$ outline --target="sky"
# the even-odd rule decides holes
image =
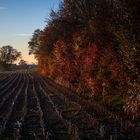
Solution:
[[[34,58],[34,56],[29,56],[28,53],[28,43],[30,40],[33,32],[37,29],[43,29],[47,24],[47,19],[49,19],[49,14],[51,10],[51,9],[56,10],[57,10],[59,6],[60,0],[0,0],[0,47],[7,45],[11,45],[14,48],[21,52],[24,60],[28,61],[28,63],[35,63],[36,61]]]

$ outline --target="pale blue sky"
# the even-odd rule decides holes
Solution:
[[[31,35],[34,31],[34,30],[38,28],[43,29],[47,23],[45,23],[45,20],[50,17],[49,16],[51,9],[58,9],[59,4],[61,0],[0,0],[0,47],[4,46],[5,45],[10,45],[22,52],[23,56],[23,60],[24,59],[30,63],[35,61],[33,57],[34,56],[28,56],[28,41],[30,40],[31,36]]]

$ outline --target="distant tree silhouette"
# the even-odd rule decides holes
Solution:
[[[29,50],[29,54],[36,54],[39,47],[39,37],[42,31],[40,29],[36,29],[33,34],[31,40],[28,42],[29,46],[28,45]]]
[[[6,68],[9,68],[10,64],[11,64],[17,60],[21,57],[21,52],[19,52],[11,46],[9,45],[5,46],[4,46],[0,48],[0,60],[4,65]]]
[[[25,60],[21,59],[18,64],[24,66],[22,65],[27,65],[27,62]]]

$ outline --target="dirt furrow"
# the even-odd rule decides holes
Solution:
[[[7,77],[9,78],[4,80],[6,81],[3,81],[2,85],[0,87],[0,96],[6,95],[5,94],[8,90],[12,90],[10,89],[14,87],[14,84],[19,76],[19,74],[14,74],[13,76],[9,77]],[[2,97],[1,96],[1,98],[2,98]]]
[[[4,104],[1,106],[0,111],[0,134],[1,136],[2,132],[4,132],[6,124],[7,124],[7,120],[8,121],[13,109],[15,102],[19,95],[22,90],[22,89],[24,85],[24,79],[21,79],[17,85],[15,89],[10,95],[7,100],[5,100]]]
[[[9,84],[6,88],[5,86],[5,89],[1,91],[0,98],[0,109],[2,107],[5,101],[9,98],[12,93],[13,95],[13,91],[14,93],[18,86],[19,83],[20,85],[20,80],[22,79],[21,75],[17,75],[13,80],[12,82],[11,80],[10,86]]]
[[[21,138],[19,139],[24,140],[45,140],[46,138],[45,134],[44,133],[43,126],[41,125],[43,125],[41,120],[42,118],[40,117],[42,117],[41,113],[40,108],[37,97],[36,96],[36,91],[34,89],[34,83],[33,79],[34,80],[32,76],[27,77],[29,78],[29,84],[27,92],[27,113],[24,120],[23,124],[21,128]]]
[[[9,119],[6,125],[4,133],[2,135],[2,139],[7,139],[18,140],[20,137],[20,131],[22,123],[24,119],[25,113],[26,115],[27,103],[27,90],[28,84],[29,82],[27,76],[29,75],[25,75],[25,83],[23,87],[23,89],[15,102],[15,104],[13,110]]]
[[[0,74],[0,136],[0,140],[129,140],[125,139],[125,135],[120,136],[124,130],[120,130],[125,127],[120,126],[120,122],[116,125],[118,118],[113,119],[115,115],[113,115],[95,103],[90,100],[80,97],[72,92],[67,90],[63,87],[62,88],[58,85],[49,80],[44,80],[41,76],[26,72],[17,72],[13,73]]]
[[[46,95],[48,95],[51,97],[48,97],[57,109],[59,113],[64,118],[73,125],[73,124],[76,125],[76,126],[79,131],[80,139],[103,139],[97,135],[96,132],[96,131],[93,126],[95,125],[95,121],[94,119],[94,124],[92,123],[93,122],[93,119],[88,116],[86,112],[86,115],[85,112],[82,111],[80,106],[76,106],[78,105],[75,103],[73,103],[67,100],[65,102],[65,98],[61,98],[60,100],[60,97],[55,95],[51,92],[50,93],[50,89],[46,88]],[[44,89],[46,87],[45,85]],[[91,123],[91,119],[92,121]]]
[[[66,120],[63,120],[62,116],[60,114],[56,109],[52,103],[53,102],[50,102],[49,98],[46,96],[44,92],[45,92],[41,86],[39,81],[36,80],[37,88],[36,87],[37,92],[41,107],[42,108],[44,121],[45,129],[47,131],[49,139],[52,140],[63,140],[68,139],[66,140],[71,140],[70,135],[68,133],[68,129],[66,125]]]
[[[124,130],[120,129],[121,127],[116,126],[118,125],[116,121],[117,121],[117,118],[111,119],[109,119],[115,116],[110,115],[112,114],[105,111],[97,105],[94,103],[92,103],[81,98],[75,95],[71,94],[68,92],[62,90],[62,88],[60,91],[60,87],[54,88],[55,87],[52,81],[48,81],[47,79],[46,86],[57,96],[53,96],[57,99],[54,100],[58,100],[58,98],[59,98],[64,101],[68,104],[69,101],[72,102],[78,106],[79,104],[79,108],[81,105],[82,111],[81,113],[88,118],[91,122],[92,123],[93,121],[94,127],[97,131],[99,135],[108,138],[117,138],[122,139],[126,137],[127,135],[127,133],[124,133],[123,135]],[[103,114],[104,112],[104,116]],[[120,123],[119,121],[118,123]]]

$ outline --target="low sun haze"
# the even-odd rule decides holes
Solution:
[[[51,9],[56,10],[57,10],[58,6],[59,6],[60,0],[22,0],[24,1],[18,0],[0,0],[0,19],[1,17],[0,24],[0,47],[4,46],[5,45],[10,45],[17,49],[19,51],[21,51],[24,61],[25,60],[29,63],[35,63],[36,61],[33,56],[29,56],[28,53],[28,42],[30,39],[34,30],[39,28],[42,29],[44,28],[47,23],[48,22],[44,22],[49,18],[49,14],[51,10]]]

